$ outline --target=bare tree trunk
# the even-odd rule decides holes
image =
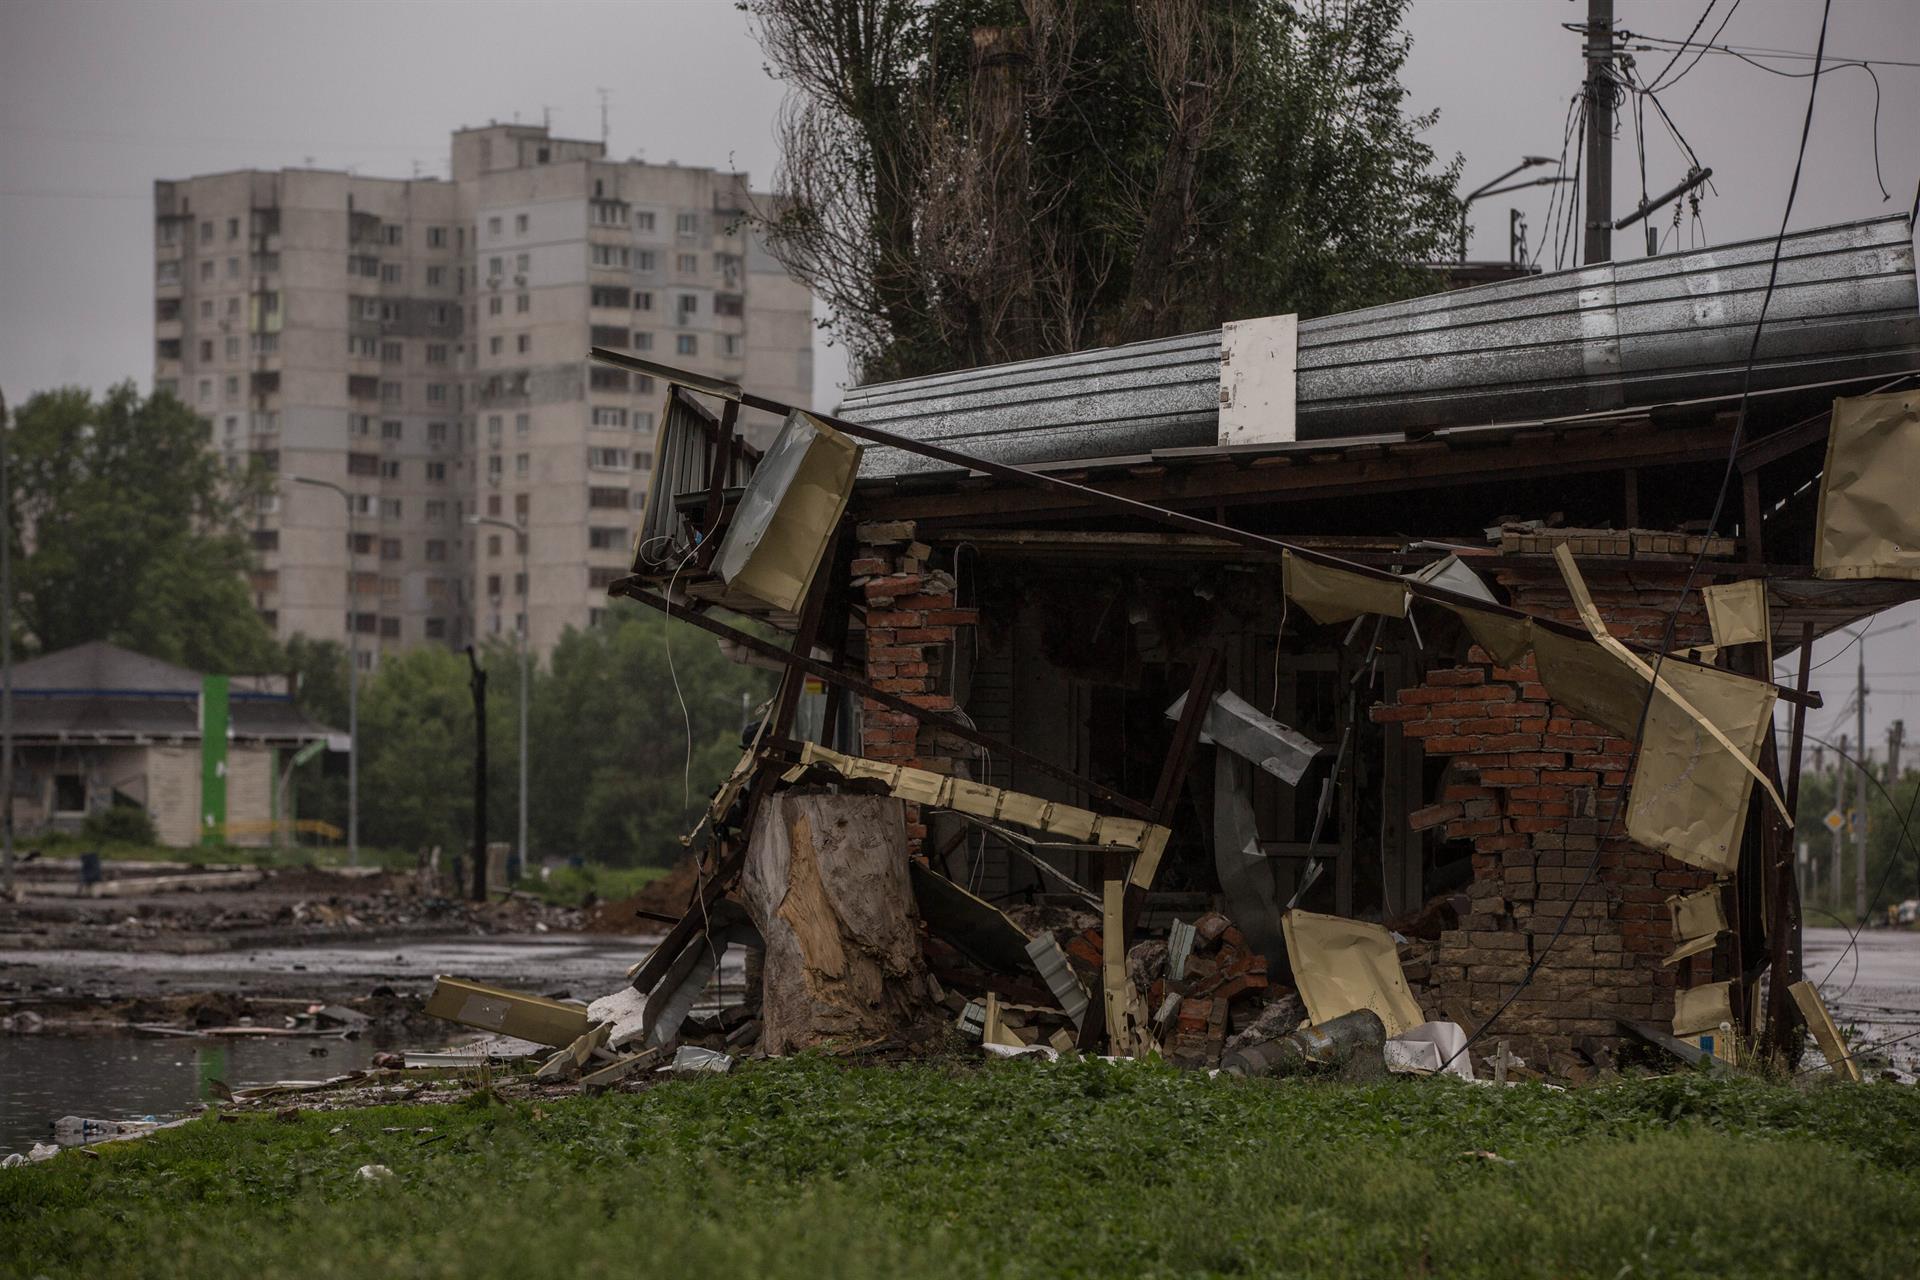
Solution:
[[[770,797],[760,808],[752,829],[741,893],[765,940],[762,1010],[764,1048],[773,1055],[830,1042],[860,1043],[901,1033],[932,1002],[931,989],[921,953],[908,868],[903,804],[893,797],[788,793]]]

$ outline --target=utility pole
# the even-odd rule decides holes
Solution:
[[[1897,719],[1891,722],[1888,732],[1888,755],[1886,769],[1886,782],[1890,787],[1899,781],[1901,774],[1900,756],[1904,741],[1904,720]]]
[[[1589,0],[1584,55],[1586,70],[1585,88],[1586,134],[1584,222],[1585,228],[1583,264],[1588,265],[1610,262],[1613,229],[1611,207],[1611,147],[1614,103],[1613,48],[1614,17],[1612,0]]]
[[[475,514],[467,517],[467,523],[472,526],[493,525],[512,531],[517,540],[520,562],[519,584],[520,612],[516,629],[519,662],[518,727],[519,775],[519,798],[517,844],[520,875],[529,875],[528,821],[528,703],[530,683],[530,585],[529,562],[530,533],[520,525],[503,519]]]
[[[471,897],[477,902],[486,902],[488,891],[487,791],[486,670],[479,664],[475,648],[470,643],[465,650],[470,662],[470,688],[474,710],[475,736],[473,839],[474,866]]]
[[[1856,773],[1856,821],[1854,833],[1855,853],[1855,912],[1857,921],[1864,921],[1867,913],[1868,766],[1866,740],[1866,706],[1868,691],[1865,675],[1864,655],[1866,646],[1863,636],[1858,646],[1856,709],[1856,725],[1860,756]]]
[[[1837,909],[1840,904],[1841,882],[1847,825],[1843,824],[1834,830],[1828,868],[1828,885],[1827,900],[1832,908]],[[1835,811],[1845,812],[1843,784],[1845,761],[1849,753],[1849,738],[1842,732],[1833,771],[1833,802]]]
[[[339,484],[303,476],[294,476],[295,483],[328,490],[340,496],[346,508],[348,581],[347,585],[349,664],[348,682],[349,702],[349,790],[348,837],[350,866],[359,866],[359,791],[358,782],[360,747],[358,736],[358,704],[360,655],[357,599],[358,591],[355,507],[355,496]]]

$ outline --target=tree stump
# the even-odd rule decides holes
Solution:
[[[742,879],[742,896],[765,940],[762,982],[763,1048],[772,1055],[834,1041],[853,1044],[901,1034],[931,1002],[931,989],[921,952],[908,867],[903,803],[892,796],[785,793],[766,798],[755,817]]]

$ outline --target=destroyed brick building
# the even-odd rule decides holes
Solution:
[[[920,916],[970,958],[1002,1005],[1048,989],[1043,929],[982,942],[1020,909],[1081,910],[1098,920],[1077,963],[1097,991],[1087,1023],[1103,1021],[1114,1051],[1169,1051],[1184,1033],[1222,1046],[1284,988],[1315,1004],[1288,930],[1328,917],[1391,925],[1416,1014],[1499,1036],[1542,1062],[1613,1043],[1630,1024],[1694,1035],[1797,1035],[1798,921],[1790,826],[1812,640],[1920,593],[1911,504],[1884,501],[1920,476],[1920,329],[1911,228],[1889,218],[1716,249],[1515,280],[1311,321],[1275,316],[1201,334],[855,389],[834,417],[796,413],[764,457],[742,441],[742,415],[788,410],[743,389],[613,352],[594,353],[671,383],[635,574],[612,589],[720,634],[734,652],[787,670],[756,741],[696,836],[708,873],[686,917],[634,973],[635,988],[654,991],[705,935],[748,858],[756,807],[792,784],[847,784],[900,797]],[[1226,979],[1189,982],[1165,948],[1139,973],[1141,944],[1162,938],[1183,961],[1204,925],[1207,974],[1230,967],[1255,999],[1209,1004]],[[774,645],[723,621],[728,611],[768,623],[790,638]],[[1031,963],[983,958],[1033,934]],[[1773,682],[1780,657],[1799,661],[1800,679]]]

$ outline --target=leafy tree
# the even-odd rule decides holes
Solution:
[[[439,845],[449,852],[464,848],[470,834],[474,730],[466,657],[436,645],[384,657],[375,677],[362,683],[360,691],[360,778],[361,840],[370,845],[415,849]]]
[[[610,610],[606,622],[587,630],[568,630],[551,654],[550,669],[536,680],[531,720],[532,838],[535,854],[581,854],[613,862],[666,863],[680,856],[679,837],[694,825],[712,790],[739,759],[743,694],[756,706],[772,692],[773,675],[727,661],[708,634],[624,605]],[[503,728],[489,748],[509,769],[513,763],[511,703],[488,713]],[[511,814],[511,784],[498,790]],[[511,679],[501,681],[501,698],[510,697]]]
[[[1191,331],[1249,314],[1321,314],[1431,291],[1433,278],[1418,264],[1445,256],[1457,230],[1457,160],[1442,168],[1420,136],[1434,116],[1408,117],[1398,76],[1410,45],[1401,25],[1409,0],[744,0],[773,73],[792,88],[780,126],[779,203],[762,215],[772,252],[831,307],[830,325],[867,378],[897,377]]]
[[[258,476],[229,474],[207,447],[207,423],[167,392],[143,399],[131,381],[119,384],[97,401],[88,390],[69,388],[33,396],[15,415],[10,476],[14,513],[16,614],[32,646],[47,652],[94,640],[110,641],[149,655],[210,672],[257,673],[275,670],[280,651],[250,600],[245,574],[255,565],[241,515],[261,484]]]

